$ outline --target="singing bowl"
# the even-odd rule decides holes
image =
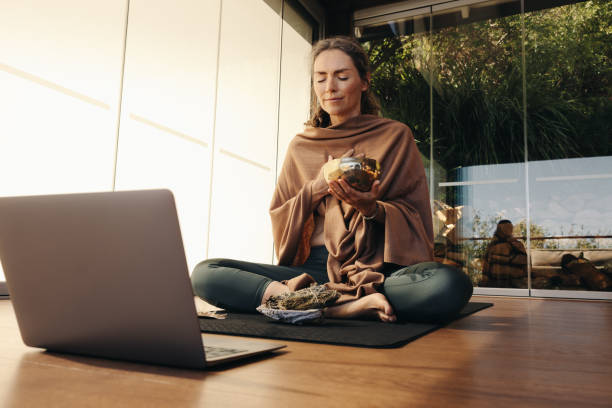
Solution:
[[[333,180],[343,179],[354,188],[361,191],[369,191],[374,181],[380,178],[380,165],[375,159],[365,158],[346,157],[332,160],[327,162],[323,168],[324,176],[328,183]]]

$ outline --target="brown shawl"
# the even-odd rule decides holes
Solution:
[[[313,214],[318,205],[324,206],[324,241],[329,253],[327,269],[330,282],[326,285],[341,292],[340,303],[373,293],[384,280],[384,276],[380,271],[385,263],[408,265],[433,260],[433,231],[428,189],[422,162],[411,131],[405,124],[371,115],[362,115],[328,128],[308,127],[291,141],[273,197],[270,210],[276,252],[280,265],[302,265],[308,257],[313,226]],[[339,157],[351,148],[369,157],[377,159],[381,166],[380,193],[377,202],[385,209],[385,224],[364,220],[360,213],[350,206],[328,194],[319,205],[312,202],[312,185],[328,156]],[[293,290],[302,287],[313,281],[307,274],[287,281]]]

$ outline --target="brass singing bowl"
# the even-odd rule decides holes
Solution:
[[[369,191],[374,181],[380,178],[380,165],[375,159],[367,158],[346,157],[336,159],[329,161],[324,165],[323,170],[324,176],[327,182],[334,180],[343,179],[354,188],[360,191]]]

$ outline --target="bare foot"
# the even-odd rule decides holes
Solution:
[[[358,299],[345,303],[327,308],[325,312],[325,317],[336,318],[345,318],[364,317],[375,318],[384,322],[395,322],[397,319],[391,306],[385,296],[381,293],[374,293]]]
[[[264,292],[261,305],[263,306],[271,296],[277,296],[283,293],[291,291],[286,285],[278,281],[274,281],[269,284]]]

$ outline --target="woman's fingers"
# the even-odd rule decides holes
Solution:
[[[355,200],[359,198],[359,197],[355,195],[361,193],[351,187],[346,180],[342,179],[338,179],[336,182],[337,190],[338,193],[346,198],[344,201],[348,201],[350,205],[353,204]]]
[[[345,201],[345,198],[338,195],[338,194],[335,190],[330,187],[330,189],[328,191],[331,195],[340,201]]]
[[[330,188],[329,190],[328,188],[328,192],[335,198],[341,201],[343,201],[341,197],[338,196],[334,190]]]
[[[341,187],[340,182],[344,181],[342,180],[332,180],[334,181],[330,181],[329,186],[330,187],[329,192],[337,198],[343,201],[347,201],[347,198],[345,190]]]
[[[377,198],[378,190],[378,185],[373,185],[370,192],[363,192],[353,189],[343,178],[329,183],[329,192],[336,198],[350,205],[362,213],[371,213],[371,209]]]
[[[355,152],[354,148],[348,149],[345,153],[340,156],[340,158],[351,157]],[[366,157],[364,153],[360,153],[356,155],[355,156],[355,157],[360,158]],[[333,158],[330,154],[328,157],[328,161],[333,159]]]
[[[338,179],[338,183],[342,188],[344,192],[352,197],[357,200],[368,200],[377,199],[378,187],[377,185],[375,188],[374,183],[370,191],[364,192],[356,189],[350,185],[347,181],[343,179]]]
[[[339,188],[341,188],[343,193],[346,195],[350,194],[350,193],[355,190],[350,186],[346,180],[342,179],[338,179],[337,185],[338,183]]]
[[[341,158],[348,157],[352,156],[354,152],[354,149],[352,148],[350,149],[341,156]]]
[[[380,185],[380,181],[378,180],[376,180],[372,185],[370,192],[371,193],[377,198],[379,194]]]

